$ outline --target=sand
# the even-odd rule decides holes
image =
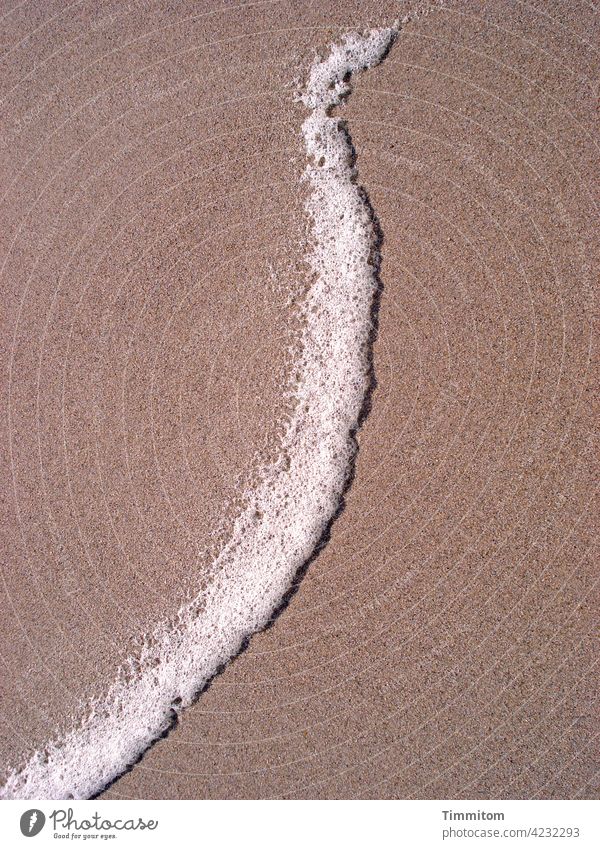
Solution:
[[[355,477],[327,546],[311,565],[287,608],[212,684],[171,733],[104,794],[108,798],[553,798],[598,796],[596,632],[598,601],[594,463],[592,293],[598,269],[595,97],[598,23],[586,4],[457,3],[408,22],[386,62],[358,80],[344,113],[356,149],[359,173],[383,229],[382,296],[374,361],[378,385],[361,436]],[[170,615],[197,584],[235,512],[240,480],[276,446],[293,316],[288,293],[303,288],[302,107],[292,97],[315,52],[349,29],[389,24],[412,6],[393,3],[148,4],[25,4],[3,18],[0,248],[3,284],[2,456],[4,482],[1,763],[9,767],[71,721],[83,693],[99,692],[156,616]]]

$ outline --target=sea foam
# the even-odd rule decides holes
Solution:
[[[180,609],[176,621],[157,628],[140,655],[122,670],[106,696],[84,705],[82,721],[76,728],[53,740],[9,776],[0,793],[3,798],[88,798],[98,793],[130,766],[172,724],[175,714],[188,705],[219,668],[239,651],[247,637],[266,625],[292,585],[295,575],[311,556],[340,505],[357,445],[354,439],[369,382],[372,307],[377,287],[377,236],[368,202],[357,184],[351,142],[342,122],[330,113],[350,92],[351,74],[375,66],[383,59],[395,36],[396,28],[347,35],[323,60],[314,60],[302,101],[311,110],[302,127],[308,159],[305,174],[310,190],[307,206],[314,243],[308,260],[314,279],[303,306],[304,320],[296,370],[299,379],[293,389],[295,403],[283,436],[277,461],[262,470],[257,486],[246,496],[245,507],[235,522],[232,536],[214,562],[211,580],[200,596]]]

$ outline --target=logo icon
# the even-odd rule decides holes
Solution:
[[[23,813],[20,820],[20,828],[23,835],[28,837],[35,836],[40,833],[45,823],[45,815],[40,809],[31,809]]]

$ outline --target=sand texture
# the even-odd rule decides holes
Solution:
[[[599,19],[585,2],[450,2],[446,6],[392,2],[84,2],[70,5],[62,0],[0,9],[0,238],[2,378],[0,436],[2,440],[0,759],[3,774],[78,719],[82,698],[102,692],[153,622],[171,615],[202,584],[239,508],[241,486],[277,448],[291,367],[288,348],[297,331],[295,304],[307,287],[303,123],[307,110],[293,96],[316,55],[349,31],[388,25],[412,12],[385,62],[357,78],[343,115],[356,152],[358,172],[383,233],[380,301],[373,361],[377,383],[360,437],[355,475],[326,547],[310,565],[285,609],[181,716],[177,726],[104,793],[104,798],[593,798],[599,793],[598,719],[597,392],[593,297],[599,271],[597,110]]]

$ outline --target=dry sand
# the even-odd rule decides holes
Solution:
[[[375,349],[376,387],[345,509],[286,610],[220,675],[170,734],[104,794],[108,798],[353,797],[447,798],[592,797],[598,794],[597,622],[598,600],[594,464],[592,291],[598,272],[596,123],[598,20],[587,3],[515,3],[457,2],[407,23],[385,64],[361,77],[345,110],[358,158],[359,173],[384,230],[380,327]],[[287,297],[302,286],[301,109],[293,100],[293,81],[304,74],[314,53],[349,29],[388,24],[414,6],[393,2],[150,3],[31,3],[3,9],[0,238],[2,286],[3,591],[0,760],[5,767],[42,744],[55,727],[68,727],[82,693],[99,692],[154,618],[170,614],[204,575],[217,526],[225,535],[242,479],[276,444],[292,314]]]

